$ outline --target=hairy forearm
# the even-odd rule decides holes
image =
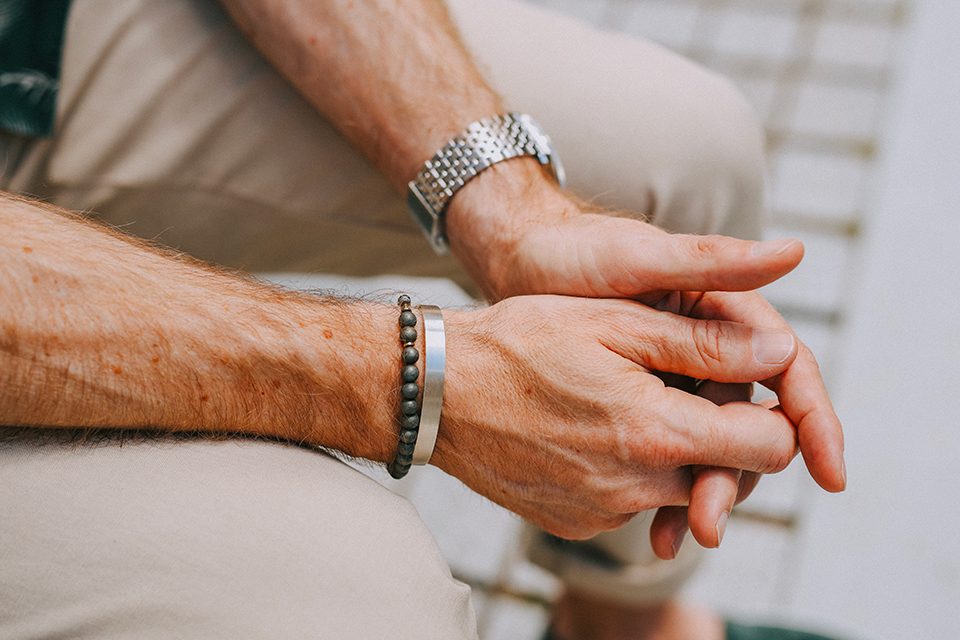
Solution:
[[[379,168],[398,189],[402,189],[426,159],[469,122],[502,111],[501,100],[485,82],[460,41],[442,0],[221,0],[224,5],[250,39],[290,82]]]
[[[470,122],[505,111],[503,101],[486,82],[458,36],[443,0],[221,0],[242,30],[274,66],[402,192],[424,162]],[[534,158],[517,158],[493,166],[472,181],[452,199],[446,214],[446,226],[452,250],[491,299],[502,297],[498,264],[513,251],[521,229],[566,216],[571,205]]]
[[[305,441],[375,460],[387,460],[396,441],[392,413],[395,396],[395,312],[388,306],[300,295],[210,268],[37,203],[0,195],[0,380],[0,424],[51,427],[104,427],[246,432]]]

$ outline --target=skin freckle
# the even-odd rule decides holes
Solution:
[[[156,355],[151,358],[151,363],[154,364],[158,364],[160,361],[160,357]]]
[[[316,36],[309,36],[308,39],[309,44],[314,45],[318,44],[317,43],[317,39]]]
[[[114,365],[113,364],[112,369],[113,373],[117,375],[121,375],[122,373],[122,369],[120,366]]]
[[[33,251],[32,247],[27,246],[23,246],[22,249],[24,253],[32,253]]]
[[[38,275],[33,275],[31,279],[34,284],[38,283],[40,279]]]
[[[205,394],[203,395],[201,395],[200,400],[201,402],[205,402],[209,400],[209,396]]]
[[[333,332],[329,329],[325,329],[324,328],[323,333],[324,338],[329,339],[333,338]]]

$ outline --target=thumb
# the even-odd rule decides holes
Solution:
[[[791,271],[800,263],[804,254],[803,244],[797,239],[782,239],[757,242],[716,235],[702,236],[682,234],[655,234],[643,243],[633,245],[632,250],[635,259],[630,262],[634,277],[640,278],[654,289],[687,291],[743,291],[756,289],[777,280]]]

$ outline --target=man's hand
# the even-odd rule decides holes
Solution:
[[[792,240],[753,242],[726,237],[670,234],[630,214],[601,211],[582,202],[556,187],[534,160],[519,159],[491,167],[472,180],[452,200],[445,220],[452,249],[491,300],[532,293],[548,293],[588,297],[627,297],[654,304],[671,291],[750,291],[774,281],[793,270],[803,257],[802,243]]]
[[[797,241],[752,242],[717,236],[672,235],[634,218],[595,214],[554,186],[535,163],[523,159],[494,167],[478,177],[455,198],[448,213],[448,231],[452,248],[493,300],[517,294],[550,293],[594,297],[623,297],[639,300],[674,313],[708,320],[735,321],[751,326],[791,331],[789,325],[759,294],[749,291],[776,280],[793,269],[803,257],[803,246]],[[816,360],[807,347],[798,341],[798,357],[784,373],[768,378],[755,378],[776,393],[783,411],[797,428],[801,452],[812,476],[827,491],[841,491],[845,485],[842,428],[826,392]],[[714,525],[724,512],[729,512],[740,491],[736,472],[699,474],[692,499],[690,523],[698,540],[707,546],[718,546],[721,536]],[[669,529],[662,517],[653,531],[654,538],[670,537],[661,530]],[[654,544],[667,557],[669,546]]]
[[[687,505],[692,483],[691,465],[719,466],[764,473],[782,470],[796,453],[796,432],[784,413],[745,402],[733,402],[720,407],[709,400],[666,386],[653,370],[734,383],[770,378],[786,371],[796,355],[796,342],[789,332],[769,332],[730,322],[693,320],[627,300],[594,300],[557,296],[513,297],[481,311],[446,312],[448,331],[448,366],[443,415],[434,463],[484,495],[554,533],[567,538],[585,538],[622,525],[636,512],[661,505]]]

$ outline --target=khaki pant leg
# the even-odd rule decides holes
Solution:
[[[56,437],[45,445],[22,439],[0,445],[0,630],[0,638],[154,639],[397,638],[446,640],[477,637],[469,588],[453,579],[434,541],[411,505],[367,477],[326,455],[290,446],[256,441],[145,441],[72,444]]]
[[[154,239],[211,262],[256,271],[322,271],[361,276],[389,273],[432,276],[445,275],[465,284],[469,281],[453,258],[436,258],[387,182],[273,70],[237,30],[217,2],[206,0],[75,0],[68,19],[55,138],[34,143],[27,153],[8,140],[6,189],[40,195],[68,208],[87,211],[136,235]]]
[[[68,207],[93,210],[111,222],[213,261],[253,270],[321,270],[356,275],[392,272],[419,275],[447,275],[466,285],[466,276],[452,260],[434,258],[385,182],[246,43],[215,4],[198,0],[77,0],[69,24],[57,138],[17,152],[18,172],[8,172],[7,187],[46,195]],[[469,47],[512,107],[531,112],[547,127],[566,163],[574,191],[602,203],[649,215],[655,223],[673,231],[697,233],[724,232],[745,237],[759,236],[763,191],[761,133],[748,106],[726,81],[652,43],[594,30],[574,21],[512,0],[453,1],[451,11]],[[640,517],[626,530],[593,541],[629,567],[654,566],[592,581],[600,591],[640,600],[647,584],[678,584],[690,569],[676,560],[666,568],[653,557],[646,538],[650,517]],[[582,575],[577,553],[530,553],[562,576]],[[651,588],[657,599],[671,591]]]

